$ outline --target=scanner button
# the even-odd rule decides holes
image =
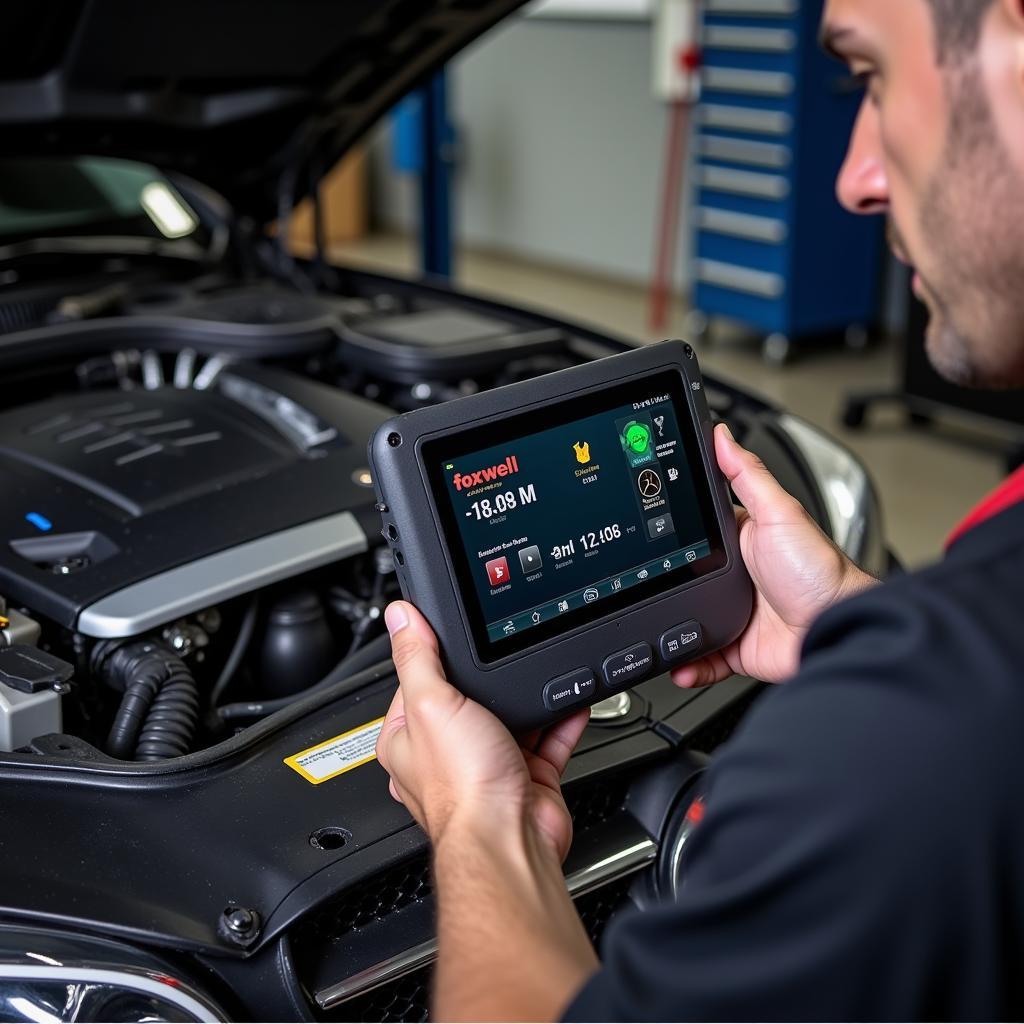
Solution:
[[[661,655],[664,661],[671,662],[684,658],[699,651],[703,642],[701,626],[694,619],[667,631],[661,636],[660,643]]]
[[[580,668],[547,683],[544,690],[544,702],[549,711],[558,711],[576,705],[589,703],[596,694],[596,680],[594,672],[588,668]]]
[[[654,661],[652,648],[646,643],[641,643],[611,655],[603,662],[603,670],[606,683],[614,690],[625,688],[647,676],[653,667]]]

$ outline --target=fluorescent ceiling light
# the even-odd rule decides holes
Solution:
[[[142,190],[140,197],[141,205],[162,234],[169,238],[180,238],[190,234],[196,229],[198,222],[194,216],[171,189],[164,182],[154,181],[146,185]]]

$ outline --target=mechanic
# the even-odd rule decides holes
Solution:
[[[401,684],[377,746],[392,788],[433,839],[440,921],[434,1019],[974,1019],[1021,1019],[1024,1008],[1024,471],[1017,473],[955,532],[940,565],[878,585],[842,556],[755,458],[718,427],[717,456],[740,501],[742,553],[758,590],[748,631],[730,649],[673,673],[679,686],[710,685],[736,672],[783,684],[761,700],[710,769],[706,815],[694,835],[678,903],[624,917],[608,931],[601,967],[567,894],[560,869],[572,832],[558,779],[587,721],[585,712],[565,721],[524,750],[486,710],[464,698],[445,682],[430,628],[409,604],[392,604],[386,616]],[[822,41],[864,81],[866,93],[838,185],[839,198],[853,212],[889,215],[894,252],[917,267],[914,288],[930,308],[928,351],[938,370],[961,385],[1024,386],[1024,0],[827,0]]]

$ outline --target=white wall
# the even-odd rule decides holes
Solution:
[[[456,189],[456,234],[461,243],[509,252],[518,256],[644,281],[650,272],[667,111],[650,95],[650,25],[642,21],[597,21],[520,17],[499,27],[454,63],[451,76],[453,112],[462,146]],[[414,223],[414,184],[391,171],[386,130],[374,146],[374,204],[377,221],[390,229],[407,229]],[[677,279],[682,280],[682,234],[677,261]]]

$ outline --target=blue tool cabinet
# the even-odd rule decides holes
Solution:
[[[879,218],[857,217],[842,210],[835,196],[835,179],[843,159],[860,100],[844,69],[821,52],[816,42],[823,0],[704,0],[702,34],[704,61],[701,99],[695,111],[692,237],[693,314],[687,324],[692,334],[707,326],[707,318],[724,317],[739,321],[765,336],[765,357],[771,361],[784,362],[795,340],[846,330],[851,344],[863,341],[876,320],[881,250]]]

